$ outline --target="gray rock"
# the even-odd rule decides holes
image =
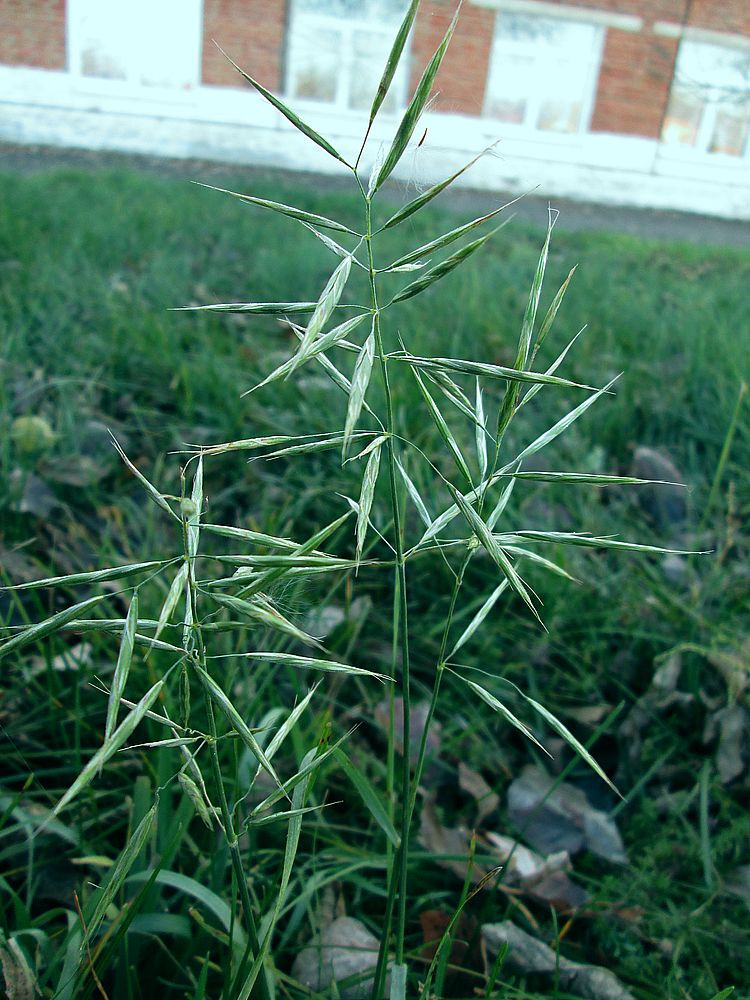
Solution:
[[[682,524],[687,516],[686,492],[684,486],[676,485],[684,482],[684,478],[672,460],[666,453],[647,447],[638,447],[635,451],[632,464],[631,475],[642,479],[659,481],[657,483],[637,487],[637,494],[639,503],[644,512],[651,518],[659,529],[665,530]]]
[[[299,952],[292,968],[292,976],[315,992],[325,991],[332,982],[339,983],[353,977],[358,977],[354,982],[339,989],[337,994],[344,1000],[364,1000],[371,995],[373,984],[373,975],[377,960],[379,942],[367,929],[362,922],[352,917],[343,916],[334,920],[323,929],[317,939]],[[390,989],[386,983],[386,994]]]

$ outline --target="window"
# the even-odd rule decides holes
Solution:
[[[748,152],[750,128],[750,53],[717,45],[688,41],[681,41],[668,108],[661,137],[665,143],[693,147],[704,152],[740,156]]]
[[[340,109],[369,110],[396,32],[407,7],[407,0],[292,0],[287,53],[287,92],[290,96],[332,105]],[[394,111],[404,104],[408,82],[406,62],[402,60],[383,106],[384,111]]]
[[[188,90],[198,85],[201,38],[201,0],[102,0],[68,0],[69,70],[91,89],[111,89],[132,92],[134,88],[146,88],[155,92]]]
[[[603,33],[600,26],[579,21],[505,12],[497,15],[485,101],[485,114],[502,121],[548,132],[569,133],[584,131],[588,126],[592,108],[600,59]]]

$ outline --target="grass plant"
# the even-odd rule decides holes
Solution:
[[[490,359],[466,358],[458,336],[423,329],[418,298],[447,287],[500,237],[483,229],[495,212],[421,240],[416,249],[394,248],[399,231],[418,232],[418,217],[447,185],[437,184],[394,212],[380,210],[380,189],[404,154],[428,99],[454,24],[430,62],[392,140],[365,179],[359,164],[415,14],[412,3],[383,74],[359,155],[350,162],[253,79],[246,78],[298,128],[351,172],[356,198],[341,201],[341,218],[270,198],[227,193],[303,228],[334,259],[314,295],[295,301],[283,274],[268,278],[274,299],[194,307],[184,346],[196,353],[207,331],[245,329],[217,324],[252,318],[262,330],[283,319],[294,351],[263,370],[246,404],[269,414],[249,438],[241,416],[221,415],[230,436],[189,447],[171,484],[165,469],[145,472],[135,444],[141,427],[124,428],[131,445],[116,448],[150,506],[134,501],[131,516],[142,537],[128,561],[12,585],[4,593],[9,623],[0,651],[22,674],[39,642],[75,633],[83,642],[61,641],[62,656],[87,658],[83,643],[116,644],[112,676],[101,688],[103,740],[89,720],[90,691],[74,684],[74,704],[66,709],[73,731],[62,768],[41,753],[30,772],[47,784],[77,772],[49,809],[28,810],[23,785],[2,800],[11,861],[28,869],[26,897],[5,883],[20,936],[9,935],[44,994],[57,997],[149,995],[132,970],[155,966],[162,986],[192,997],[298,994],[284,961],[328,886],[340,885],[362,912],[372,912],[380,948],[371,995],[383,997],[389,972],[391,996],[428,995],[413,932],[415,878],[425,861],[416,843],[415,816],[442,704],[472,706],[470,740],[494,732],[491,713],[536,748],[532,718],[609,782],[589,750],[545,701],[523,648],[535,636],[554,650],[559,628],[594,628],[596,612],[581,615],[575,596],[554,601],[552,619],[536,594],[575,570],[593,586],[614,570],[617,549],[659,556],[665,548],[613,539],[600,509],[588,506],[589,532],[525,520],[517,491],[526,483],[544,482],[556,498],[562,489],[639,486],[636,477],[606,473],[590,460],[554,470],[539,464],[541,451],[556,453],[594,405],[606,408],[613,385],[609,371],[603,389],[561,374],[571,343],[540,363],[570,284],[565,275],[547,310],[540,310],[555,215],[551,212],[513,351],[495,341],[491,308],[466,289],[458,310],[482,331]],[[76,909],[33,914],[34,852],[53,836],[73,846],[77,863],[98,872],[76,895]],[[708,769],[698,784],[698,856],[708,892],[716,891],[711,795],[737,828],[736,803],[711,784]],[[386,691],[386,738],[382,759],[366,755],[342,718],[346,704],[372,703]],[[210,472],[249,454],[253,491],[269,490],[265,519],[223,520],[237,503],[233,474]],[[366,587],[375,605],[373,615],[393,644],[362,644],[353,593]],[[163,332],[168,363],[151,377],[188,393],[192,376],[177,369],[166,341],[185,318],[173,314]],[[354,829],[324,787],[355,800],[359,827],[368,831],[368,847],[346,850]],[[308,609],[313,592],[322,611],[340,601],[346,610],[331,643]],[[84,849],[110,821],[120,830],[120,854],[97,856]],[[62,704],[64,672],[46,645],[40,673]],[[186,968],[166,942],[195,934],[205,950]],[[428,707],[412,758],[411,709],[415,689]],[[195,400],[196,413],[216,427],[214,408],[225,408],[223,374],[211,404]],[[332,385],[323,417],[303,397],[323,379]],[[713,599],[709,578],[687,617],[706,617]],[[521,660],[495,672],[492,662],[510,644]],[[170,910],[172,892],[194,902],[177,914]],[[119,550],[117,531],[106,532],[99,549]],[[627,608],[616,625],[619,637],[634,629]],[[639,627],[644,645],[661,625],[646,620]],[[162,962],[146,954],[143,940],[158,942]],[[556,392],[562,399],[557,412],[538,405]],[[728,463],[729,445],[721,451],[714,485]],[[584,548],[596,549],[598,566],[579,560]],[[310,513],[329,515],[311,528]],[[519,985],[511,995],[534,996]]]

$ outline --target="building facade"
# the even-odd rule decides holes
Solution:
[[[455,35],[436,82],[437,95],[420,129],[421,145],[401,160],[399,178],[424,184],[491,144],[494,155],[483,157],[464,178],[472,186],[690,211],[750,220],[750,0],[465,0]],[[408,0],[0,0],[0,141],[55,144],[330,171],[338,164],[307,144],[236,72],[218,46],[269,89],[282,94],[310,123],[345,151],[356,152],[377,81]],[[391,133],[425,65],[452,19],[456,0],[424,0],[404,59],[368,148],[371,157]]]

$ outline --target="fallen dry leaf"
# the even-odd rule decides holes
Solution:
[[[482,865],[475,861],[470,876],[473,884],[479,884],[495,867],[502,866],[502,871],[497,875],[500,888],[515,890],[564,912],[578,908],[587,901],[587,894],[567,876],[567,872],[571,869],[569,855],[564,851],[544,857],[510,837],[484,830],[478,840],[479,853],[489,854],[493,863]],[[439,821],[433,802],[427,801],[422,812],[419,839],[425,849],[438,856],[435,863],[451,871],[463,882],[467,875],[470,832],[463,827],[447,828]]]
[[[492,789],[480,773],[471,769],[461,761],[458,765],[458,773],[459,787],[476,800],[477,808],[476,824],[481,825],[482,821],[497,809],[500,801],[499,797]]]
[[[536,765],[527,765],[508,789],[508,812],[513,823],[522,831],[524,838],[536,849],[546,854],[558,851],[567,851],[571,856],[585,848],[612,863],[627,864],[628,860],[620,834],[613,820],[605,813],[593,807],[582,790],[564,781],[553,788],[555,781]]]
[[[454,928],[448,959],[449,971],[446,977],[446,992],[450,995],[471,995],[473,986],[477,985],[475,975],[482,970],[482,959],[478,923],[474,917],[464,911],[460,915]],[[451,914],[434,909],[421,912],[420,919],[424,942],[421,954],[428,964],[435,955],[440,942],[452,918]]]
[[[327,990],[333,982],[340,984],[336,993],[344,1000],[357,1000],[369,997],[372,991],[374,970],[377,962],[379,943],[362,922],[352,917],[342,916],[334,920],[322,930],[319,936],[299,952],[292,967],[291,973],[294,978],[315,992]],[[344,980],[354,980],[344,986]],[[390,989],[386,983],[386,993]]]
[[[508,950],[502,967],[523,974],[533,973],[553,976],[557,975],[562,988],[588,1000],[634,1000],[633,995],[626,989],[615,975],[606,969],[574,962],[556,954],[552,948],[528,934],[509,921],[484,925],[481,930],[483,944],[486,950],[486,967],[488,972],[501,947],[507,945]]]
[[[744,708],[738,704],[727,706],[714,714],[711,720],[713,726],[718,728],[718,745],[715,758],[721,782],[726,785],[742,774],[745,768],[743,756],[747,733],[747,714]]]
[[[410,712],[409,754],[411,764],[415,766],[419,753],[419,749],[427,718],[429,707],[428,702],[424,701],[412,706]],[[403,699],[397,697],[394,701],[394,744],[398,754],[403,754],[403,742],[401,738],[403,727]],[[426,751],[426,757],[437,756],[441,745],[441,724],[433,717],[427,738]],[[374,715],[377,722],[386,734],[389,728],[389,701],[386,697],[376,707]]]

